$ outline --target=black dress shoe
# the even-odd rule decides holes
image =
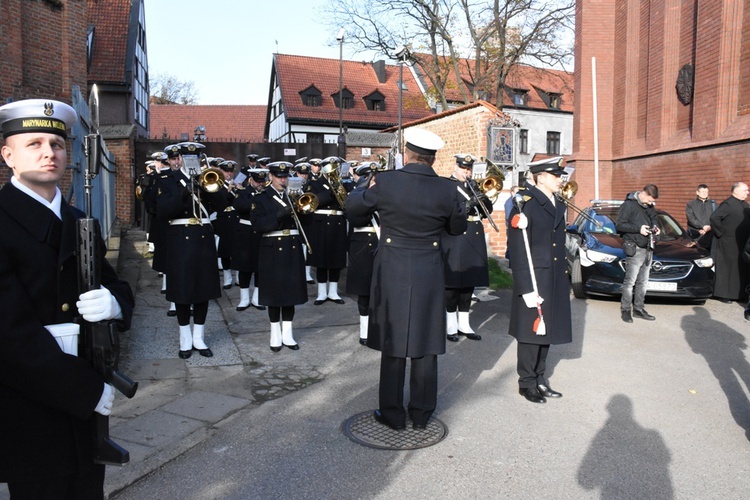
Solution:
[[[374,419],[379,423],[388,427],[394,430],[401,430],[405,429],[405,424],[398,425],[394,425],[387,421],[380,411],[381,410],[375,410],[373,414]]]
[[[311,279],[312,280],[308,280],[306,281],[307,283],[308,284],[316,284],[316,282],[315,281]]]
[[[255,309],[263,311],[264,310],[266,310],[266,306],[261,305],[251,304]]]
[[[538,384],[537,388],[539,392],[543,397],[548,398],[558,398],[563,397],[561,393],[553,390],[547,385],[542,384]]]
[[[313,304],[317,306],[322,304],[327,301],[325,300],[327,299],[320,300],[321,299],[316,299]]]
[[[180,350],[178,354],[179,358],[183,359],[187,359],[191,357],[192,353],[192,350],[188,350],[186,351]]]
[[[170,310],[167,312],[167,316],[172,317],[176,316],[177,313],[176,310]]]
[[[271,351],[276,352],[277,352],[281,351],[282,347],[283,346],[270,346]]]
[[[231,284],[227,285],[223,285],[223,289],[227,290],[231,289],[233,285]]]
[[[328,298],[327,300],[331,301],[337,304],[343,304],[345,303],[344,299],[338,298],[340,299],[336,299]]]
[[[459,338],[457,334],[448,334],[447,336],[447,340],[453,342],[458,342],[459,340]]]
[[[621,311],[621,317],[624,322],[629,323],[633,323],[633,319],[630,311]]]
[[[236,309],[236,311],[243,311],[247,309],[248,309],[249,306],[237,306]]]
[[[210,348],[202,349],[198,349],[194,347],[193,350],[197,351],[201,356],[206,357],[213,357],[213,354]]]
[[[292,350],[298,350],[300,349],[298,344],[290,345],[284,344],[282,345]]]
[[[360,344],[362,345],[366,345],[367,343],[367,339],[360,338],[359,341]]]
[[[519,388],[519,394],[525,397],[529,401],[535,403],[546,403],[545,397],[540,393],[539,389],[535,387],[529,388]]]
[[[479,335],[475,333],[464,333],[460,331],[459,330],[458,335],[464,336],[469,339],[472,340],[480,340],[482,339],[481,335]]]
[[[413,424],[412,426],[414,430],[422,430],[426,429],[426,423],[421,423],[413,422]]]
[[[160,291],[161,294],[166,294],[166,289],[163,289],[161,290]]]
[[[646,309],[634,309],[633,313],[633,317],[642,319],[650,321],[656,320],[655,316],[651,315],[644,310]]]

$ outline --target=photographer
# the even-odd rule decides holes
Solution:
[[[645,311],[644,305],[654,246],[654,236],[658,235],[657,216],[654,206],[655,201],[658,197],[658,187],[653,184],[648,184],[642,190],[629,193],[620,209],[616,224],[616,229],[623,239],[623,248],[627,256],[626,272],[622,287],[621,308],[621,319],[627,323],[632,323],[634,317],[652,321],[656,318]]]

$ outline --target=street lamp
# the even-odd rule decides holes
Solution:
[[[340,151],[344,142],[343,131],[343,58],[343,44],[345,32],[344,28],[341,28],[337,36],[337,40],[339,43],[340,48],[339,81],[339,119],[338,154],[339,157],[346,157],[345,152]]]
[[[408,47],[404,46],[395,53],[399,64],[399,88],[398,111],[398,121],[397,144],[397,151],[399,154],[403,154],[401,136],[402,138],[402,117],[403,97],[402,97],[404,85],[403,80],[403,64],[409,59],[410,55]]]

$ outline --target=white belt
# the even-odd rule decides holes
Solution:
[[[210,219],[206,218],[200,218],[202,219],[194,218],[183,218],[181,219],[174,219],[169,221],[170,225],[191,225],[210,224]]]
[[[290,236],[299,235],[299,231],[296,229],[284,229],[286,230],[273,231],[266,233],[263,234],[263,237],[271,237]]]
[[[249,220],[240,218],[239,221],[240,224],[249,225],[247,226],[252,226],[252,222]]]
[[[376,231],[374,227],[370,226],[366,226],[364,227],[357,227],[353,228],[353,232],[356,233],[376,233]]]
[[[468,216],[467,219],[468,222],[477,222],[481,221],[481,216]]]
[[[314,210],[315,215],[316,214],[331,215],[339,215],[343,216],[344,212],[340,210],[324,209]]]

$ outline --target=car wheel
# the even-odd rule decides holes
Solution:
[[[580,260],[577,256],[572,266],[571,277],[571,286],[573,291],[574,297],[581,299],[587,298],[587,295],[582,278],[582,268],[580,262]]]

